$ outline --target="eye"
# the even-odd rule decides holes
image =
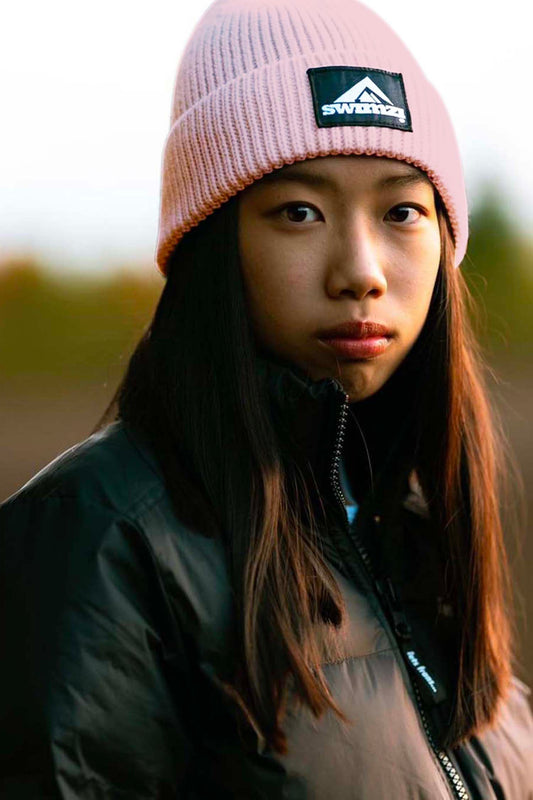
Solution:
[[[281,214],[285,211],[287,211],[288,217],[287,216],[289,222],[294,222],[298,223],[303,222],[310,222],[314,220],[305,219],[306,214],[309,210],[319,215],[319,212],[312,206],[305,203],[290,203],[277,210],[277,213]]]
[[[407,222],[405,214],[411,211],[416,212],[418,216],[410,221],[408,224],[411,225],[417,222],[420,217],[424,213],[422,209],[416,206],[409,204],[405,204],[396,206],[387,213],[394,214],[404,217],[393,221],[402,222]]]

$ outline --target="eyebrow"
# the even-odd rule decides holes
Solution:
[[[329,177],[299,169],[290,169],[287,168],[274,171],[263,176],[261,181],[270,184],[275,184],[283,182],[297,182],[307,184],[311,186],[330,188],[336,188],[336,182]],[[380,189],[386,188],[392,186],[408,186],[418,184],[432,185],[430,180],[424,173],[410,171],[394,174],[380,179],[375,182],[375,188]]]

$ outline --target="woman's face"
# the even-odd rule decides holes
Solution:
[[[408,354],[424,325],[439,267],[440,240],[433,185],[424,173],[406,162],[380,157],[343,155],[316,158],[291,164],[263,177],[242,191],[239,197],[239,248],[247,297],[255,333],[261,347],[284,361],[298,365],[315,380],[333,376],[340,381],[352,402],[369,397],[382,387]],[[327,330],[341,323],[374,322],[386,327],[388,334],[363,338],[369,331],[360,328],[328,340]]]

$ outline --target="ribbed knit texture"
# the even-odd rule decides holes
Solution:
[[[415,59],[397,35],[378,15],[357,0],[220,0],[215,0],[201,17],[187,43],[179,63],[173,99],[170,131],[164,147],[159,232],[155,261],[164,274],[168,257],[183,235],[232,196],[268,172],[289,163],[319,156],[342,154],[379,155],[406,161],[426,172],[440,194],[450,217],[456,245],[455,266],[464,258],[468,236],[468,210],[461,159],[452,123],[440,95],[426,78]],[[413,131],[374,126],[348,125],[317,127],[307,69],[327,65],[381,69],[402,74]]]

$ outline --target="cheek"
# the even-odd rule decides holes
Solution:
[[[243,263],[243,276],[247,294],[255,316],[274,319],[278,322],[287,324],[308,301],[312,280],[309,272],[302,263],[294,264],[289,261],[278,258],[263,252],[257,254],[252,258]]]

